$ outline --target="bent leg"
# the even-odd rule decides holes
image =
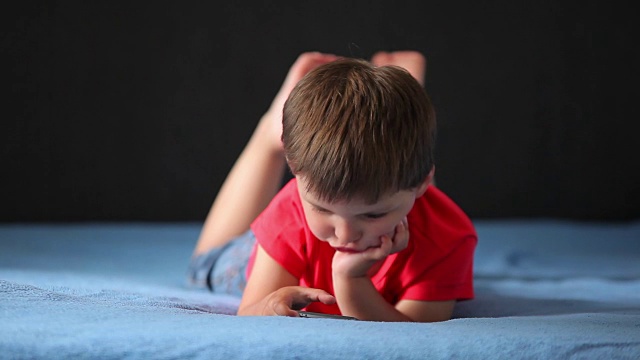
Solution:
[[[282,126],[282,109],[289,94],[298,81],[307,73],[318,66],[336,60],[337,56],[318,53],[306,53],[299,56],[291,68],[281,88],[269,109],[260,121],[248,143],[231,170],[219,191],[205,222],[194,252],[194,256],[202,254],[214,248],[222,246],[231,240],[247,231],[251,223],[268,204],[279,189],[282,181],[286,164],[281,140]]]
[[[389,65],[402,67],[408,71],[420,84],[424,86],[424,82],[427,64],[426,59],[420,52],[414,51],[407,51],[385,52],[382,51],[375,53],[371,59],[371,63],[376,66],[385,66]]]

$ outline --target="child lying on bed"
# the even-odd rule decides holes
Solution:
[[[318,53],[303,53],[292,66],[282,87],[222,186],[207,218],[190,264],[189,281],[217,292],[242,296],[238,314],[298,316],[297,310],[347,315],[361,320],[430,322],[450,319],[456,300],[473,298],[472,263],[477,237],[469,218],[444,194],[433,185],[434,167],[435,114],[422,84],[426,61],[419,52],[377,53],[370,62]],[[287,164],[295,177],[279,190]]]

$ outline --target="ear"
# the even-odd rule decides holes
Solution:
[[[434,173],[435,175],[435,167],[434,165],[429,173],[423,182],[417,187],[416,194],[416,198],[418,198],[424,195],[424,194],[428,188],[428,186],[434,184],[435,182]]]

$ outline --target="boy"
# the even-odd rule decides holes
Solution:
[[[191,264],[191,282],[204,283],[216,292],[243,293],[238,315],[271,315],[298,316],[297,309],[352,316],[361,320],[430,322],[450,319],[456,300],[473,298],[472,263],[477,237],[469,218],[448,198],[432,185],[434,173],[433,152],[435,133],[435,115],[422,84],[425,66],[424,56],[416,52],[377,53],[369,62],[316,53],[302,54],[292,67],[281,89],[221,188],[206,221]],[[248,266],[246,288],[243,280],[243,261],[236,259],[253,248]],[[286,164],[295,178],[278,191]]]

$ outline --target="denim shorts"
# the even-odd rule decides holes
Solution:
[[[187,275],[187,282],[190,287],[208,289],[214,293],[231,295],[241,297],[247,282],[246,272],[248,261],[250,257],[256,240],[253,232],[250,230],[233,239],[223,246],[211,249],[207,252],[191,258],[188,268]]]

